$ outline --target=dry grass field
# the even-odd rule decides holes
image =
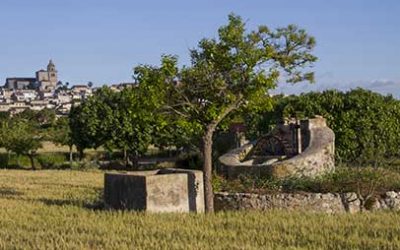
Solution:
[[[46,171],[0,170],[0,249],[400,249],[400,213],[375,213],[330,215],[306,213],[292,213],[279,211],[265,212],[240,212],[218,213],[211,215],[181,214],[150,214],[104,210],[100,207],[103,181],[103,172],[65,171]]]

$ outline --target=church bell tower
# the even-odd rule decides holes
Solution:
[[[50,60],[48,65],[47,68],[49,82],[53,85],[56,86],[57,82],[58,82],[57,71],[55,65],[52,60]]]

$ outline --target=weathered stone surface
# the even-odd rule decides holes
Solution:
[[[177,173],[186,174],[188,177],[188,181],[187,186],[188,184],[189,206],[189,210],[192,212],[204,212],[205,208],[204,201],[204,192],[203,177],[203,173],[202,171],[194,170],[180,169],[170,168],[165,168],[167,169],[162,169],[157,172],[160,174],[170,174]]]
[[[346,212],[353,213],[360,211],[360,203],[355,193],[346,193],[342,194],[334,193],[289,193],[267,194],[263,195],[242,193],[231,193],[221,192],[215,194],[214,199],[216,210],[266,210],[277,209],[302,211],[331,213],[329,214]],[[376,200],[376,204],[370,210],[377,210],[384,209],[400,211],[400,192],[389,192]]]
[[[258,163],[254,160],[246,160],[246,156],[250,153],[257,142],[253,142],[231,151],[219,158],[221,165],[221,172],[228,178],[235,178],[242,174],[250,174],[260,176],[272,176],[280,178],[297,176],[295,177],[307,176],[312,177],[333,171],[335,167],[334,160],[334,141],[335,137],[333,131],[327,127],[325,118],[320,117],[301,121],[302,143],[303,151],[299,154],[280,161],[273,159],[266,160],[262,163]],[[284,133],[283,137],[288,138],[288,125],[281,125],[271,132],[271,135]]]
[[[387,192],[382,200],[380,200],[381,207],[384,209],[399,210],[400,210],[400,192],[396,192],[392,191],[391,192]]]
[[[105,178],[104,199],[107,207],[117,209],[128,209],[152,212],[204,212],[204,206],[203,181],[202,171],[198,171],[177,169],[162,169],[164,170],[146,171],[141,171],[125,173],[106,173]]]

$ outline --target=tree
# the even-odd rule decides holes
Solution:
[[[125,152],[124,159],[127,167],[131,161],[134,167],[138,167],[138,158],[146,152],[156,131],[156,127],[161,127],[164,122],[158,112],[164,100],[161,96],[163,91],[157,87],[162,84],[155,85],[155,81],[148,81],[144,75],[146,71],[144,66],[139,66],[135,69],[136,77],[143,79],[140,85],[132,88],[126,88],[119,92],[113,92],[109,87],[103,87],[97,91],[94,95],[77,107],[75,107],[71,110],[69,120],[72,141],[82,156],[84,148],[96,148],[103,145],[107,148],[118,148]]]
[[[255,31],[246,32],[245,24],[239,16],[231,14],[229,18],[229,23],[218,30],[218,39],[204,39],[199,42],[198,48],[190,51],[191,59],[191,66],[178,70],[176,57],[163,57],[161,72],[172,72],[176,76],[169,78],[169,89],[173,92],[168,99],[167,109],[191,122],[202,132],[202,152],[204,160],[203,169],[204,174],[205,202],[207,212],[213,212],[213,192],[211,183],[212,173],[212,154],[213,136],[219,124],[229,115],[240,108],[247,107],[253,109],[269,106],[271,101],[268,95],[268,91],[275,88],[281,75],[288,82],[313,81],[313,72],[303,72],[304,68],[309,66],[317,59],[311,53],[315,43],[315,39],[307,34],[305,30],[300,29],[293,25],[272,31],[267,26],[260,26]]]
[[[139,88],[126,88],[120,92],[117,101],[117,106],[113,113],[111,128],[112,126],[111,136],[111,140],[114,145],[125,152],[127,152],[125,159],[126,165],[128,165],[128,158],[132,163],[134,168],[138,168],[138,158],[146,152],[150,143],[151,143],[155,122],[155,108],[146,106],[151,104],[151,99],[146,98],[150,96],[139,92],[141,92]]]
[[[114,94],[115,98],[111,105],[115,105],[112,109],[111,118],[106,120],[108,121],[111,134],[111,142],[118,148],[124,150],[127,154],[126,163],[128,163],[127,159],[130,158],[134,167],[138,167],[138,158],[146,152],[153,138],[157,138],[160,131],[166,124],[165,116],[160,112],[165,100],[165,78],[163,74],[156,69],[145,65],[141,65],[134,68],[134,76],[139,84],[130,88],[125,88],[120,92]]]
[[[37,170],[36,169],[34,158],[38,149],[42,147],[41,139],[42,138],[37,129],[37,126],[30,121],[23,119],[16,118],[11,120],[7,123],[2,123],[1,133],[3,144],[7,151],[11,151],[18,155],[16,156],[25,155],[29,157],[31,162],[31,166],[33,170]]]
[[[46,108],[39,111],[32,110],[30,109],[26,109],[22,112],[19,113],[14,116],[17,119],[23,119],[31,122],[44,128],[49,127],[54,124],[54,123],[56,119],[56,115],[55,110]]]
[[[110,136],[112,128],[109,120],[114,109],[113,108],[114,102],[112,98],[113,94],[110,89],[105,87],[96,92],[94,95],[77,106],[73,106],[69,114],[69,125],[71,133],[71,138],[78,151],[80,160],[83,156],[84,150],[88,148],[97,148],[105,144]]]
[[[92,88],[93,84],[93,82],[89,81],[87,85],[89,88]]]
[[[50,109],[46,108],[41,110],[36,113],[35,118],[36,122],[43,127],[51,127],[56,121],[56,113],[54,109]]]
[[[50,132],[50,140],[52,140],[55,144],[68,146],[69,148],[69,158],[70,164],[72,164],[73,158],[73,151],[72,153],[73,142],[71,132],[69,125],[69,119],[66,117],[60,117],[55,123]]]

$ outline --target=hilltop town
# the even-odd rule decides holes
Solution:
[[[46,70],[42,69],[35,72],[35,77],[8,77],[3,87],[0,87],[0,112],[8,112],[13,115],[28,109],[37,111],[45,109],[54,109],[57,115],[67,115],[73,105],[78,105],[84,100],[91,96],[95,92],[97,88],[94,88],[92,83],[69,86],[68,82],[63,83],[58,77],[58,73],[56,66],[52,60],[50,60],[46,68]],[[118,91],[125,87],[134,84],[132,83],[111,84],[110,88],[115,91]]]

